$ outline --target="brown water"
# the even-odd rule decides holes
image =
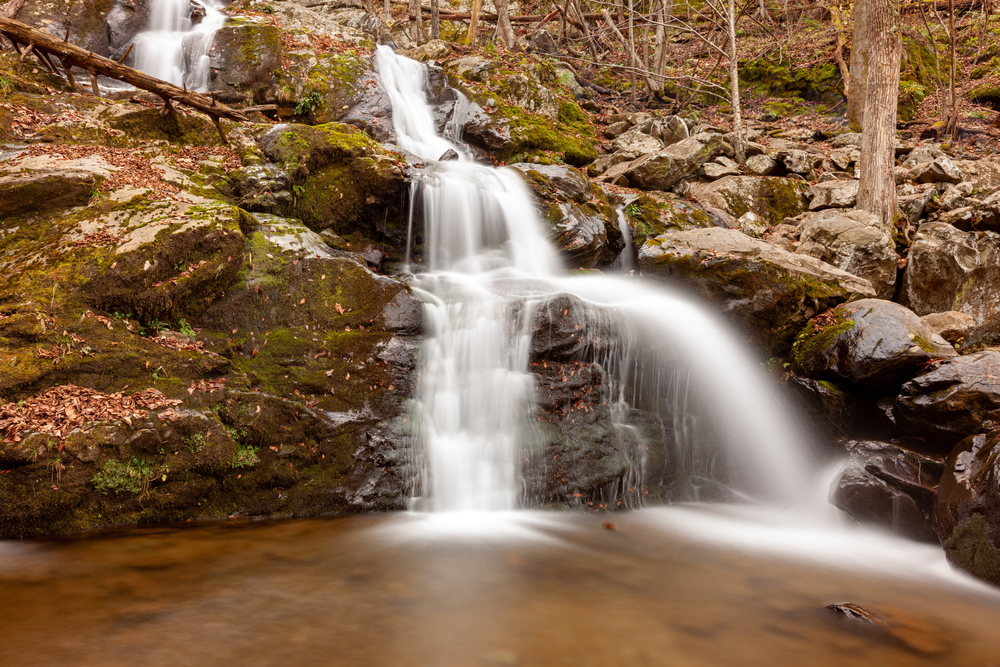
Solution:
[[[399,515],[260,523],[224,523],[186,528],[147,529],[55,542],[0,542],[0,665],[242,665],[474,666],[479,665],[668,665],[672,666],[837,665],[1000,665],[1000,593],[947,573],[932,551],[913,544],[914,559],[896,558],[905,546],[827,545],[819,534],[747,529],[707,510],[665,510],[609,515],[523,513],[513,520],[475,517],[456,529],[435,519]],[[839,601],[859,604],[888,621],[884,628],[850,620],[824,608]],[[828,565],[802,554],[784,559],[782,540],[829,556]],[[887,554],[880,568],[864,571],[849,562],[854,552],[861,561]],[[729,545],[703,535],[726,529],[733,526]]]

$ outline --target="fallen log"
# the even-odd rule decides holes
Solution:
[[[96,84],[96,76],[100,74],[129,84],[157,95],[165,102],[160,114],[167,115],[172,112],[174,102],[186,105],[208,115],[212,119],[224,145],[229,143],[220,121],[223,118],[239,122],[246,122],[250,120],[243,112],[219,103],[211,96],[187,90],[104,57],[14,20],[0,17],[0,34],[12,42],[16,51],[25,55],[29,52],[54,71],[53,60],[57,58],[72,89],[77,89],[71,69],[75,67],[87,71],[90,75],[95,95],[99,95]],[[19,45],[23,45],[27,48],[22,52]]]

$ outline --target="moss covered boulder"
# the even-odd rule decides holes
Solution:
[[[691,194],[694,199],[708,206],[726,211],[736,220],[748,212],[752,212],[764,219],[772,226],[779,224],[787,217],[793,217],[805,211],[808,203],[804,195],[809,186],[807,182],[795,179],[757,176],[728,176],[709,183],[692,184]]]
[[[955,349],[935,332],[931,326],[911,311],[893,302],[877,299],[863,299],[838,306],[828,313],[816,318],[797,336],[791,352],[797,371],[817,379],[844,381],[868,388],[889,389],[913,377],[930,361],[957,357]]]
[[[740,326],[750,340],[771,354],[782,355],[789,350],[795,337],[809,319],[821,312],[849,300],[875,296],[870,283],[811,257],[793,254],[747,236],[736,230],[714,228],[665,233],[646,241],[639,251],[639,266],[644,276],[690,290],[720,306],[728,317]]]
[[[62,207],[84,204],[97,193],[99,186],[111,173],[111,166],[98,156],[74,160],[59,160],[41,156],[22,160],[15,166],[0,166],[0,226],[4,225],[2,219],[29,212],[40,212]]]
[[[287,124],[273,126],[260,137],[259,144],[265,155],[290,176],[293,198],[292,213],[316,231],[328,229],[337,234],[344,234],[363,229],[405,244],[405,223],[393,222],[401,218],[402,199],[407,183],[398,157],[383,148],[363,132],[349,125],[332,123],[318,126]]]
[[[723,211],[716,210],[702,206],[695,202],[662,193],[651,193],[647,195],[629,195],[624,197],[625,201],[624,212],[629,225],[634,243],[639,248],[646,240],[670,231],[680,231],[692,229],[717,227],[734,228],[737,222]]]
[[[281,59],[283,51],[281,33],[278,27],[271,22],[251,17],[243,16],[229,19],[225,25],[216,32],[208,55],[211,61],[210,89],[217,92],[220,100],[253,103],[267,99],[267,93],[272,84],[274,73],[281,70]]]

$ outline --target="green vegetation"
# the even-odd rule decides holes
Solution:
[[[116,459],[111,459],[106,462],[101,471],[96,474],[91,481],[96,489],[103,492],[128,493],[135,495],[148,493],[148,485],[154,475],[150,466],[144,458],[133,456],[128,464]]]

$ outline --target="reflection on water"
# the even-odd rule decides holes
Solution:
[[[261,523],[224,523],[183,529],[156,528],[57,542],[0,542],[0,665],[434,665],[672,665],[969,665],[1000,664],[1000,593],[944,569],[939,551],[887,538],[850,539],[804,534],[775,516],[748,517],[738,509],[674,508],[608,515],[532,513],[480,515],[382,516]],[[824,607],[839,601],[860,604],[891,623],[885,630],[846,619]]]

